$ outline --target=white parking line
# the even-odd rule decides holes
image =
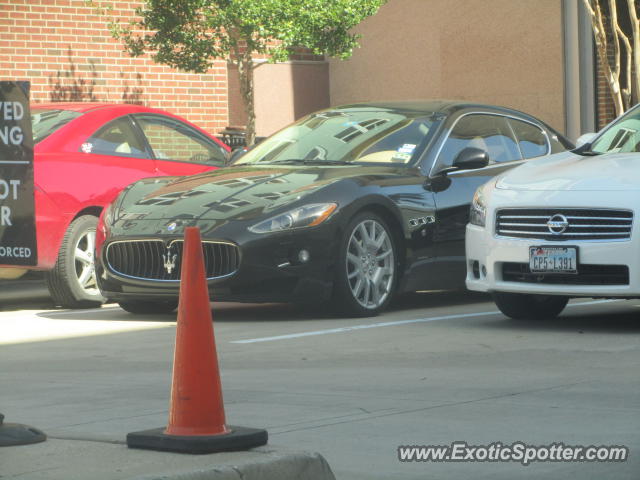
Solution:
[[[382,322],[370,324],[363,324],[352,326],[290,334],[275,336],[232,341],[229,343],[240,344],[247,344],[272,341],[283,340],[312,336],[348,332],[356,330],[420,323],[477,317],[499,314],[502,312],[496,311],[449,315],[396,321]],[[566,306],[568,307],[581,306],[622,301],[617,299],[605,299],[579,303],[573,303]]]

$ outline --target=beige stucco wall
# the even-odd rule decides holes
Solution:
[[[360,47],[348,61],[330,60],[330,100],[332,105],[361,101],[386,99],[439,98],[471,100],[517,108],[537,116],[561,131],[564,127],[562,6],[560,0],[391,0],[375,15],[365,20],[355,31],[363,34]]]
[[[324,62],[309,62],[292,62],[275,64],[263,63],[257,64],[254,75],[254,87],[256,122],[256,132],[258,136],[267,136],[297,119],[311,112],[329,107],[329,95],[328,64]],[[229,122],[230,126],[244,125],[246,119],[240,97],[237,76],[237,68],[229,65]]]

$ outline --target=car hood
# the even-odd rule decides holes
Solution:
[[[509,171],[499,178],[496,186],[500,189],[535,191],[634,191],[640,190],[640,153],[630,153],[603,154],[594,156],[582,156],[567,151],[528,162],[519,167]]]
[[[199,175],[184,177],[170,177],[145,179],[135,184],[123,193],[119,207],[119,218],[142,220],[186,220],[190,219],[223,221],[234,220],[249,220],[266,216],[284,206],[294,203],[315,192],[339,181],[363,175],[363,168],[367,168],[366,173],[371,174],[371,168],[357,166],[295,167],[257,166],[255,167],[229,167]],[[316,201],[331,201],[331,197],[327,195]]]

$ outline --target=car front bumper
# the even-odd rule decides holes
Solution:
[[[211,301],[319,303],[328,300],[332,291],[337,245],[334,229],[325,228],[307,232],[284,233],[270,236],[240,244],[241,258],[238,270],[232,275],[223,278],[207,280]],[[115,301],[178,299],[180,281],[159,281],[130,278],[115,273],[107,267],[103,254],[96,264],[96,274],[101,292],[107,299]],[[299,254],[303,250],[309,253],[308,261],[300,261]]]
[[[534,206],[581,208],[578,192],[562,192],[562,198],[549,199],[541,192],[523,194],[520,200],[514,202],[512,194],[506,202],[501,201],[502,192],[497,191],[487,212],[487,223],[485,227],[468,224],[466,230],[466,251],[467,265],[466,286],[471,290],[486,292],[503,292],[562,295],[573,297],[620,297],[625,298],[640,297],[640,247],[637,240],[640,236],[638,221],[634,218],[630,240],[591,241],[565,240],[549,241],[545,240],[503,237],[495,235],[495,211],[501,208],[526,207]],[[529,273],[520,276],[512,274],[515,267],[528,271],[530,247],[559,246],[576,247],[578,256],[578,274],[554,274],[538,275]],[[628,192],[607,192],[607,205],[592,208],[612,208],[629,209],[630,199]],[[598,194],[593,198],[605,198]]]

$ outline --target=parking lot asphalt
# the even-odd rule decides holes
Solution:
[[[349,319],[299,311],[287,305],[212,304],[227,420],[231,424],[268,429],[270,447],[320,452],[338,479],[539,479],[637,479],[640,466],[640,385],[637,378],[640,365],[640,301],[574,301],[558,320],[508,321],[485,296],[462,292],[438,292],[411,295],[377,318]],[[0,302],[0,407],[7,421],[25,423],[44,430],[53,441],[86,442],[111,448],[124,444],[126,433],[166,425],[176,315],[133,316],[110,304],[97,309],[73,311],[52,309],[43,297],[35,309],[30,302]],[[495,463],[399,462],[399,445],[448,445],[458,440],[472,445],[521,442],[531,445],[624,445],[630,448],[630,459],[621,463]],[[12,451],[36,446],[0,448],[0,477],[35,478],[12,464]]]

